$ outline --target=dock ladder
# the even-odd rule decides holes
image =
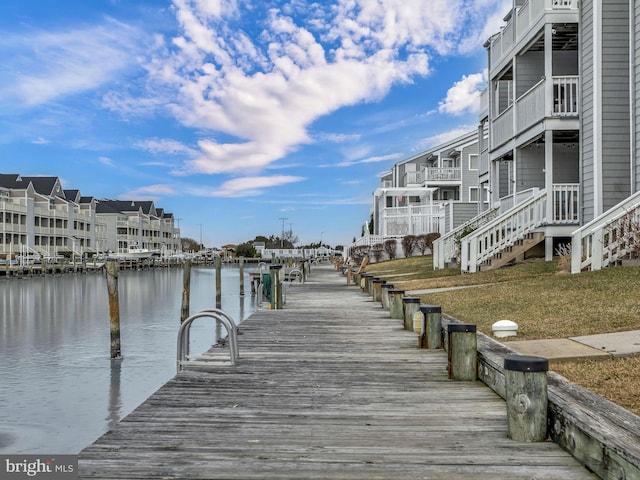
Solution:
[[[230,360],[230,365],[235,365],[239,359],[239,355],[236,323],[231,316],[222,310],[218,309],[208,309],[202,311],[187,318],[182,324],[178,332],[177,347],[177,369],[178,373],[183,370],[185,365],[194,366],[210,366],[216,362],[220,363],[218,357],[209,352],[191,358],[189,354],[190,345],[190,328],[194,320],[201,318],[212,318],[216,320],[216,324],[223,324],[228,333]]]

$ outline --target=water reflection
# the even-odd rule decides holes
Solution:
[[[123,360],[111,361],[109,354],[109,320],[106,279],[99,274],[13,279],[0,279],[0,379],[0,453],[76,453],[111,427],[175,374],[176,338],[180,316],[182,273],[179,269],[149,271],[120,271],[119,282],[122,347]],[[222,269],[222,307],[236,320],[244,318],[256,309],[255,297],[239,297],[238,269]],[[213,269],[193,269],[191,290],[191,314],[215,306],[215,275]],[[191,352],[202,352],[217,341],[208,322],[196,323],[191,331]]]

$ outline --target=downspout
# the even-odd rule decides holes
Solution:
[[[636,125],[634,120],[635,116],[636,103],[635,80],[636,76],[635,67],[635,2],[632,0],[629,3],[629,78],[630,110],[629,114],[630,130],[630,183],[630,194],[636,193],[637,177],[636,152],[635,144],[636,138]]]

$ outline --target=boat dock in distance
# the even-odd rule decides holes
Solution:
[[[185,368],[110,431],[79,453],[79,477],[86,479],[327,479],[331,478],[350,479],[582,479],[597,478],[554,442],[523,443],[508,438],[505,401],[481,381],[457,381],[448,379],[446,351],[417,348],[417,335],[407,330],[359,288],[345,286],[345,277],[328,265],[314,266],[306,284],[293,283],[288,289],[283,310],[259,310],[240,325],[238,364]]]

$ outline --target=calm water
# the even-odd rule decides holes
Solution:
[[[106,280],[103,274],[72,275],[18,279],[0,279],[0,449],[1,453],[75,454],[109,429],[111,425],[129,413],[176,373],[176,342],[179,323],[182,286],[182,269],[159,269],[152,271],[126,271],[119,274],[122,359],[111,361],[109,349],[109,319]],[[247,317],[258,307],[251,295],[247,268],[245,268],[245,297],[239,296],[239,269],[230,267],[222,270],[222,308],[238,321]],[[191,280],[191,314],[215,306],[215,269],[193,268]],[[213,321],[203,319],[195,323],[191,331],[191,353],[203,352],[215,343]]]

